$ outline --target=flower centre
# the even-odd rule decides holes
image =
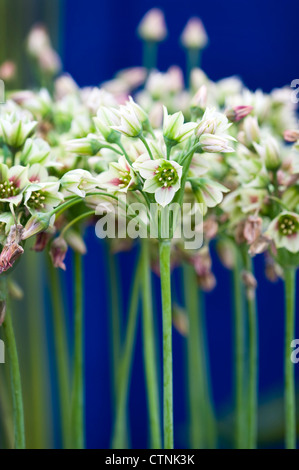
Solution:
[[[130,184],[131,178],[131,177],[129,170],[128,172],[122,172],[122,176],[119,177],[119,182],[120,180],[119,187],[122,188],[126,187]]]
[[[34,191],[36,192],[32,192],[30,199],[28,201],[28,205],[32,208],[37,209],[41,209],[45,207],[45,206],[44,202],[46,198],[38,191]]]
[[[280,234],[285,236],[292,235],[298,232],[299,230],[299,223],[296,219],[296,218],[289,215],[287,215],[281,217],[278,223],[278,227]]]
[[[156,170],[156,181],[157,179],[159,185],[165,187],[170,187],[172,186],[176,183],[178,178],[177,173],[173,167],[167,168],[163,168],[161,167]]]
[[[1,183],[0,184],[0,198],[7,198],[12,197],[18,194],[19,193],[19,189],[15,187],[13,182],[6,181]]]

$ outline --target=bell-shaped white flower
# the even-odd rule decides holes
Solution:
[[[191,122],[184,124],[184,117],[181,111],[176,113],[172,115],[169,115],[166,106],[163,107],[164,112],[163,127],[163,134],[166,144],[175,145],[184,141],[190,137],[194,132],[194,131],[198,124]]]
[[[146,192],[155,194],[155,201],[164,207],[170,203],[174,197],[175,193],[181,188],[182,167],[176,162],[163,159],[153,160],[149,160],[147,156],[143,155],[132,165],[139,173],[144,180],[145,180],[143,190]]]
[[[292,212],[287,212],[285,211],[276,217],[270,224],[265,234],[267,236],[274,242],[277,248],[284,248],[292,253],[299,253],[299,214]]]
[[[26,140],[34,131],[38,122],[30,120],[27,114],[23,113],[11,113],[0,117],[0,128],[4,143],[11,147],[15,149],[21,148],[24,144]]]

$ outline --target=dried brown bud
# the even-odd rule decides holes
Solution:
[[[0,255],[0,274],[6,271],[11,268],[17,259],[23,254],[24,250],[19,244],[22,237],[23,227],[22,225],[15,225],[11,227],[11,228],[5,244]]]
[[[50,256],[52,260],[54,268],[61,268],[62,270],[66,270],[66,266],[64,262],[68,248],[68,246],[64,239],[60,237],[58,237],[52,242],[50,250]]]
[[[173,324],[176,329],[182,336],[187,337],[189,332],[189,322],[187,314],[185,310],[177,305],[178,304],[174,304],[173,309],[172,320],[173,318]]]
[[[268,246],[269,247],[271,240],[267,237],[263,235],[260,235],[251,245],[249,249],[249,253],[251,256],[255,256],[256,254],[260,254],[267,250]]]
[[[211,272],[209,272],[202,276],[198,276],[198,283],[202,289],[203,291],[208,292],[212,291],[216,286],[217,283],[214,274]]]
[[[218,224],[214,218],[212,217],[208,217],[203,223],[203,232],[205,237],[210,240],[214,238],[217,234],[218,230]]]
[[[262,219],[259,217],[254,215],[250,215],[245,222],[243,233],[244,237],[248,244],[251,244],[260,236],[262,227]]]

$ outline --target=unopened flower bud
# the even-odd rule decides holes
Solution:
[[[223,265],[228,269],[233,269],[235,265],[235,252],[231,241],[229,240],[219,240],[216,246],[216,249],[219,257]]]
[[[207,89],[206,85],[202,85],[197,92],[192,98],[190,106],[192,111],[197,109],[202,110],[203,110],[206,108],[207,102]]]
[[[55,216],[51,216],[50,214],[44,213],[35,213],[28,221],[24,228],[22,235],[22,240],[25,240],[33,236],[38,234],[38,233],[46,231],[53,220],[54,220]]]
[[[5,81],[8,82],[14,79],[16,74],[16,65],[14,62],[10,61],[7,61],[3,63],[0,68],[0,78]]]
[[[195,17],[190,19],[184,29],[181,37],[181,41],[184,47],[188,49],[202,49],[207,46],[208,41],[208,37],[206,31],[202,22],[199,18]]]
[[[260,136],[260,131],[257,119],[258,118],[254,116],[248,116],[244,119],[243,126],[244,134],[245,138],[245,142],[241,142],[246,145],[251,144],[254,142],[259,142]]]
[[[213,273],[212,272],[208,272],[202,276],[199,276],[198,279],[198,283],[203,291],[207,292],[211,292],[216,286],[217,282],[215,277]]]
[[[141,38],[146,41],[153,42],[160,42],[164,40],[167,35],[167,30],[164,15],[162,11],[158,8],[154,8],[149,10],[143,18],[138,28],[138,33]]]
[[[265,251],[266,251],[270,244],[271,240],[267,237],[263,235],[260,235],[251,245],[249,249],[249,254],[252,256],[263,253]]]
[[[79,139],[74,139],[66,142],[65,145],[65,150],[74,153],[78,155],[87,156],[93,156],[97,154],[103,146],[101,142],[91,135],[87,137]]]
[[[235,106],[235,107],[227,109],[225,113],[230,122],[238,122],[247,116],[253,109],[253,107],[251,106]]]
[[[77,253],[84,255],[87,253],[87,248],[85,243],[82,237],[77,231],[70,229],[68,230],[67,230],[64,236],[65,239],[68,245]]]
[[[50,256],[52,260],[54,268],[60,268],[65,271],[66,270],[66,266],[64,262],[68,248],[68,246],[66,242],[62,237],[58,237],[52,242],[50,250]]]

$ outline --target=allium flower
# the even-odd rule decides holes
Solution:
[[[55,220],[55,215],[52,216],[51,213],[43,213],[35,212],[33,216],[29,219],[22,232],[22,240],[26,240],[42,232],[46,231],[49,227],[53,225]]]
[[[64,145],[66,151],[74,153],[78,155],[87,156],[93,156],[98,153],[105,143],[101,143],[98,139],[96,135],[90,134],[87,137],[79,139],[75,139],[67,141]]]
[[[260,131],[257,118],[256,116],[248,116],[244,119],[243,124],[243,131],[240,132],[238,136],[238,140],[245,145],[250,145],[254,142],[259,142],[260,138]]]
[[[44,163],[50,153],[51,149],[48,143],[44,140],[40,138],[34,139],[28,138],[25,143],[20,159],[21,163],[25,165],[28,163],[32,164],[37,163]]]
[[[213,134],[202,134],[199,140],[202,146],[203,147],[201,147],[204,152],[213,153],[228,153],[235,152],[233,148],[229,146],[229,143],[226,136],[217,135]]]
[[[23,146],[26,140],[34,131],[38,123],[29,119],[28,115],[21,113],[12,113],[0,117],[0,127],[2,136],[5,144],[15,149],[18,149]]]
[[[64,262],[67,253],[68,247],[67,243],[66,242],[62,237],[57,237],[52,243],[50,249],[50,256],[52,260],[54,268],[60,268],[65,271],[66,270],[66,266]]]
[[[208,41],[208,37],[206,31],[202,22],[199,18],[195,17],[190,19],[184,29],[181,37],[181,41],[184,47],[192,49],[202,49],[207,46]]]
[[[293,212],[287,212],[285,211],[275,218],[270,224],[265,234],[267,236],[272,239],[275,244],[276,248],[284,248],[292,253],[298,253],[299,249],[299,215]]]
[[[126,103],[126,105],[120,107],[119,111],[117,111],[120,119],[120,124],[118,125],[111,126],[111,128],[123,134],[128,137],[139,137],[142,132],[142,125],[148,118],[145,112],[135,103],[131,100],[130,102]]]
[[[222,202],[223,198],[223,193],[229,192],[229,189],[217,182],[213,180],[206,178],[195,178],[191,183],[194,195],[198,203],[203,203],[202,212],[205,216],[208,207],[214,207],[218,205]]]
[[[62,177],[60,181],[62,189],[68,192],[83,198],[85,197],[87,193],[93,190],[97,187],[98,183],[97,179],[91,175],[91,173],[85,170],[77,169],[76,170],[72,170],[68,172]]]
[[[27,186],[28,182],[28,171],[26,167],[21,166],[17,165],[9,168],[4,164],[0,164],[0,202],[6,202],[11,203],[18,206],[21,202],[23,197],[23,189]]]
[[[50,212],[56,207],[63,201],[63,197],[59,190],[60,182],[42,182],[40,183],[30,184],[26,189],[24,193],[24,203],[27,208],[32,215],[36,212]]]
[[[131,189],[133,189],[137,182],[137,178],[132,169],[128,164],[126,158],[122,155],[117,162],[110,163],[109,170],[100,174],[97,179],[100,187],[106,188],[106,189],[114,191],[126,192]]]
[[[184,124],[184,117],[182,112],[178,112],[172,115],[168,115],[167,107],[163,107],[164,112],[163,129],[163,135],[165,140],[167,144],[175,145],[186,140],[194,133],[194,129],[198,126],[196,123],[189,122]]]
[[[99,109],[97,113],[97,117],[93,118],[95,125],[97,129],[103,136],[106,141],[110,143],[114,143],[118,141],[119,137],[119,133],[113,129],[113,126],[120,126],[120,118],[117,110],[111,107],[109,108],[103,106]]]
[[[230,122],[239,122],[249,114],[252,112],[253,108],[252,106],[246,105],[241,105],[239,106],[235,106],[226,110],[226,115]]]
[[[281,152],[277,141],[273,136],[268,136],[261,145],[254,143],[254,146],[257,152],[261,157],[268,171],[277,171],[281,165],[282,161],[281,156]]]
[[[207,108],[200,122],[199,123],[195,133],[199,137],[205,134],[212,134],[223,135],[230,128],[232,124],[228,122],[227,118],[224,114],[217,112],[215,108]],[[225,135],[228,141],[231,137],[226,135]]]
[[[133,166],[145,180],[143,190],[146,192],[155,194],[155,201],[164,207],[171,202],[176,192],[180,189],[180,185],[182,174],[182,168],[176,161],[169,161],[164,159],[152,160],[145,159],[142,155],[133,165]]]
[[[138,33],[141,38],[146,41],[155,42],[159,42],[164,40],[167,35],[167,30],[165,22],[164,14],[161,10],[157,8],[152,8],[154,9],[149,10],[143,18],[138,28]]]

